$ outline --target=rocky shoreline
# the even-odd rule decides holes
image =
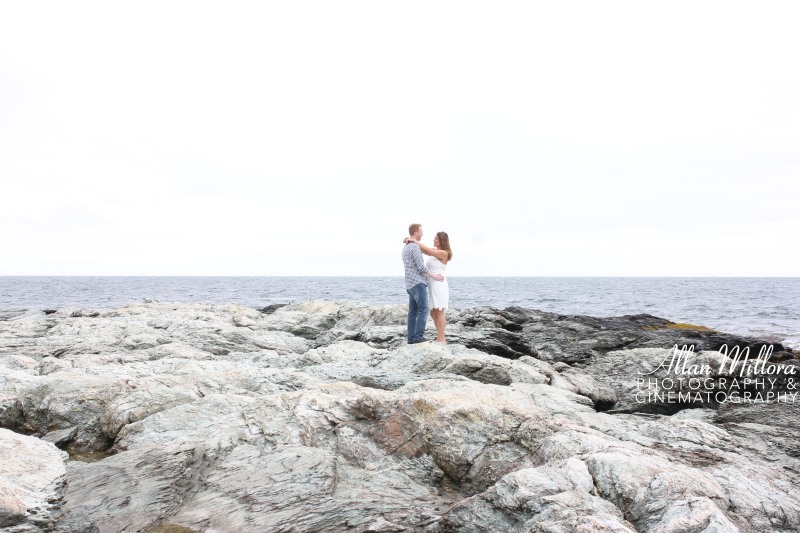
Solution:
[[[209,532],[394,531],[530,531],[787,532],[800,530],[800,505],[795,498],[800,482],[800,426],[791,370],[799,366],[798,353],[772,343],[768,367],[771,382],[758,383],[756,366],[743,373],[723,370],[733,361],[719,350],[736,346],[757,357],[770,343],[642,315],[608,318],[560,315],[521,308],[473,308],[448,312],[448,344],[405,345],[405,306],[374,306],[353,302],[313,302],[256,309],[231,305],[149,303],[114,309],[69,309],[1,314],[0,325],[0,529],[11,532],[205,531]],[[674,360],[675,345],[692,350],[691,363],[713,369],[698,386],[672,379],[663,362]],[[718,401],[768,390],[774,395],[759,403]]]

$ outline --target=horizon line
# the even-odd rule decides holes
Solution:
[[[0,274],[0,278],[82,278],[218,278],[395,278],[402,279],[403,275],[392,274],[344,275],[291,275],[283,274],[271,275],[259,274],[255,275],[195,274],[69,274]],[[663,275],[457,275],[447,277],[454,278],[646,278],[691,278],[700,279],[704,278],[717,279],[752,278],[765,278],[788,279],[800,278],[800,275]]]

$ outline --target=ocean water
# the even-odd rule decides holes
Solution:
[[[507,307],[511,305],[565,314],[580,314],[602,317],[647,313],[674,321],[696,324],[731,333],[764,337],[800,349],[800,278],[709,278],[497,277],[449,277],[451,306],[458,308],[481,306]],[[66,307],[116,307],[150,298],[165,302],[233,303],[255,307],[312,300],[356,300],[378,305],[408,303],[402,277],[0,277],[0,309],[56,309]]]

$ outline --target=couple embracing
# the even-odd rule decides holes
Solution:
[[[435,236],[432,248],[419,242],[423,235],[421,224],[410,224],[409,235],[404,241],[405,245],[402,254],[405,271],[406,289],[409,295],[408,328],[408,345],[424,342],[424,333],[429,310],[437,331],[437,342],[445,343],[445,312],[448,308],[449,292],[447,281],[443,275],[446,265],[453,258],[447,233],[439,231]],[[426,264],[423,258],[423,254],[430,256]]]

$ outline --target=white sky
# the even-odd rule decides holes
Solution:
[[[429,243],[438,229],[448,231],[455,253],[448,275],[800,276],[800,2],[371,2],[3,2],[0,6],[0,275],[402,275],[400,243],[410,222],[422,222]]]

